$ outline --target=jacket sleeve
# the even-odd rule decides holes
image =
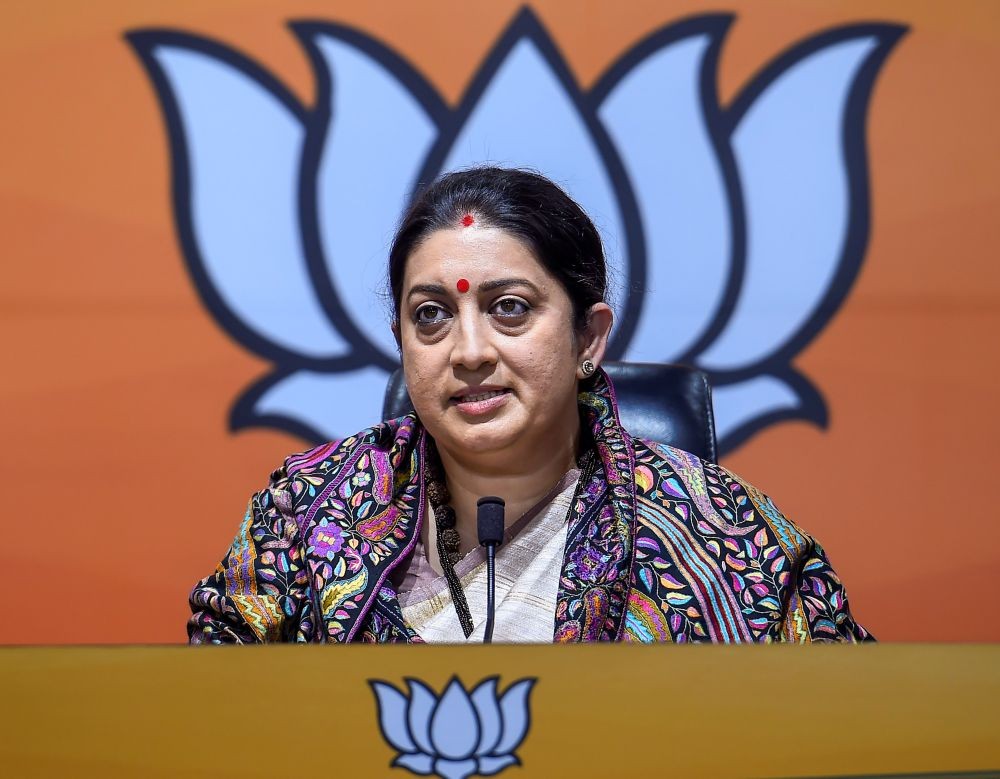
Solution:
[[[801,643],[814,642],[849,642],[874,641],[874,637],[863,627],[854,620],[850,610],[844,586],[830,564],[822,547],[814,539],[807,537],[807,542],[796,562],[794,579],[791,588],[782,629],[782,640]]]
[[[734,517],[752,504],[754,511],[746,511],[746,516],[763,524],[772,541],[764,540],[761,546],[777,541],[782,551],[771,545],[768,560],[772,552],[777,556],[766,566],[772,575],[781,570],[778,579],[782,587],[778,599],[784,606],[776,616],[777,621],[771,634],[776,640],[801,643],[820,642],[854,642],[874,640],[872,636],[856,622],[851,614],[844,586],[829,562],[823,549],[816,540],[784,516],[770,498],[751,484],[738,478],[720,466],[706,466],[706,473],[712,472],[716,479],[709,478],[710,493],[714,482],[714,495],[736,495],[736,505],[729,506]],[[750,504],[738,497],[744,492]]]
[[[190,643],[257,643],[295,639],[299,631],[298,623],[306,593],[307,577],[302,565],[298,526],[292,506],[291,488],[283,468],[273,474],[268,488],[253,495],[231,547],[213,574],[199,581],[190,595],[192,614],[187,626]]]

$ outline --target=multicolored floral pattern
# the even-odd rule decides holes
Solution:
[[[870,640],[869,634],[852,620],[843,587],[819,544],[782,516],[768,497],[722,468],[679,450],[630,437],[620,425],[612,386],[600,371],[589,390],[580,394],[580,406],[600,464],[580,491],[571,512],[553,632],[554,641],[794,642]],[[268,488],[254,495],[229,553],[213,574],[199,582],[191,596],[193,614],[188,626],[191,643],[316,642],[337,641],[420,642],[419,636],[406,624],[388,576],[413,548],[423,521],[426,502],[421,474],[427,435],[412,414],[290,458],[273,474]]]

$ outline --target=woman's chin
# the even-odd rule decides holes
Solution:
[[[479,419],[474,422],[464,421],[458,425],[448,425],[436,435],[432,434],[439,445],[448,449],[452,456],[460,459],[464,456],[475,457],[508,451],[516,447],[517,442],[523,440],[523,431],[519,426],[510,424],[508,420],[494,419]]]

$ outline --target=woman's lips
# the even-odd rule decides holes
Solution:
[[[462,414],[469,416],[479,416],[492,413],[504,405],[509,399],[510,391],[505,389],[489,390],[480,392],[470,393],[451,399],[455,406]]]

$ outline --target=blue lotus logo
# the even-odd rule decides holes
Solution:
[[[497,696],[497,677],[483,680],[470,694],[455,677],[449,682],[440,698],[419,680],[408,679],[409,698],[392,685],[379,681],[370,682],[377,698],[379,723],[385,740],[400,753],[391,764],[421,775],[437,775],[445,779],[463,779],[475,775],[490,776],[521,762],[514,753],[526,736],[530,722],[528,698],[536,679],[522,679],[509,686],[502,696]]]
[[[717,427],[723,452],[777,419],[799,418],[825,426],[828,412],[819,392],[792,362],[839,310],[861,267],[869,234],[868,178],[864,131],[869,97],[877,75],[904,28],[884,23],[833,28],[796,45],[763,68],[727,107],[716,96],[716,68],[731,16],[699,16],[660,29],[622,55],[589,89],[580,88],[555,44],[529,9],[518,14],[479,68],[458,105],[451,107],[407,61],[365,33],[330,23],[297,21],[291,25],[309,56],[316,76],[316,103],[307,108],[259,64],[214,41],[174,30],[141,30],[127,35],[148,70],[164,110],[172,151],[174,209],[183,252],[199,293],[216,319],[236,340],[274,366],[234,404],[231,426],[275,426],[319,442],[364,428],[379,419],[386,378],[399,362],[384,308],[376,300],[394,224],[417,184],[449,170],[481,162],[533,167],[564,185],[594,218],[602,232],[613,273],[617,328],[609,351],[612,359],[687,362],[708,371],[713,380]]]

